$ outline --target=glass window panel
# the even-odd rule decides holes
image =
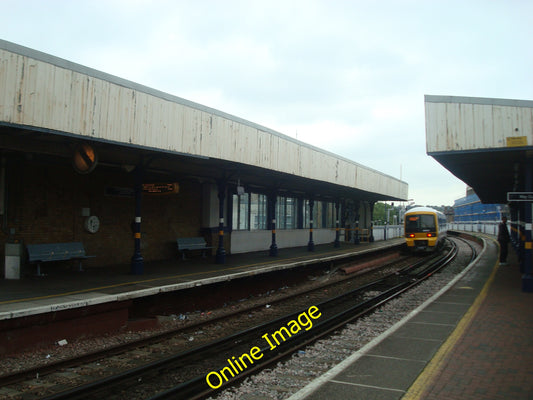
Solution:
[[[285,219],[286,211],[286,198],[281,196],[277,196],[276,209],[276,227],[279,229],[286,229],[286,223]]]
[[[233,202],[232,209],[233,213],[232,218],[232,223],[233,229],[238,230],[249,230],[249,195],[250,194],[246,193],[240,196],[234,194],[232,198]]]
[[[297,200],[293,198],[286,198],[286,229],[295,229],[297,226]]]
[[[249,195],[247,192],[246,194],[239,196],[240,200],[240,206],[239,225],[239,229],[242,230],[248,230],[249,228]]]
[[[267,229],[267,196],[262,194],[253,193],[251,194],[250,211],[250,221],[252,230],[258,230]]]
[[[234,230],[238,229],[239,221],[239,196],[235,194],[232,197],[232,226]]]
[[[327,228],[333,228],[336,226],[335,213],[335,204],[331,202],[329,202],[327,208]]]
[[[298,200],[294,198],[288,197],[280,196],[277,198],[276,209],[276,227],[279,229],[296,229],[298,222]]]

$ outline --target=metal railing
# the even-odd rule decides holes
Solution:
[[[378,225],[373,227],[373,233],[375,241],[386,240],[394,238],[403,237],[404,233],[404,229],[403,225]]]
[[[492,235],[497,235],[498,231],[498,227],[499,221],[480,221],[478,222],[456,222],[448,223],[448,229],[461,231],[482,233]]]

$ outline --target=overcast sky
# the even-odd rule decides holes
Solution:
[[[305,0],[297,1],[171,0],[167,1],[121,0],[90,1],[66,0],[0,0],[2,7],[0,38],[124,78],[252,121],[403,180],[409,184],[409,198],[423,205],[453,205],[453,201],[465,195],[465,185],[425,153],[424,94],[533,100],[533,0],[438,1]]]

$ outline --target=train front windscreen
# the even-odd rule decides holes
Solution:
[[[436,231],[435,217],[433,215],[422,214],[418,215],[408,215],[405,228],[405,233],[433,232],[437,232]]]

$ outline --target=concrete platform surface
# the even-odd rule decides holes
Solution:
[[[47,276],[25,278],[18,280],[0,280],[0,320],[9,319],[111,302],[127,300],[160,293],[181,290],[279,270],[294,268],[319,262],[328,262],[400,245],[405,241],[400,237],[392,240],[358,244],[342,243],[340,248],[334,248],[333,244],[315,245],[315,251],[310,252],[304,247],[281,249],[278,257],[269,257],[267,251],[241,254],[227,256],[226,264],[216,264],[213,257],[194,256],[184,260],[178,259],[160,262],[146,263],[142,275],[131,275],[129,266],[123,266],[95,268],[81,272],[67,271],[57,266],[43,264],[42,270]]]
[[[326,399],[402,400],[427,399],[439,400],[533,399],[533,294],[521,292],[521,278],[518,262],[514,253],[509,255],[509,265],[499,267],[498,258],[499,249],[495,241],[486,238],[487,247],[476,262],[462,275],[409,316],[405,318],[378,338],[291,397],[290,400],[309,399],[313,400]]]

